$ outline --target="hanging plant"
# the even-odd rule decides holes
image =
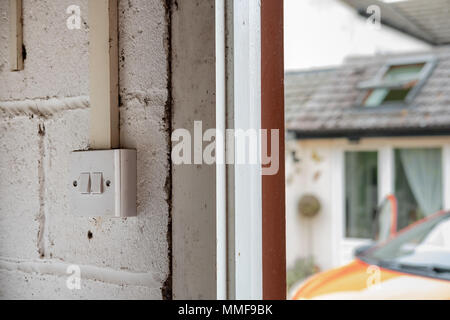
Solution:
[[[304,217],[311,218],[315,217],[319,212],[321,208],[321,206],[320,202],[315,195],[307,194],[302,196],[298,204],[298,211],[300,215]]]

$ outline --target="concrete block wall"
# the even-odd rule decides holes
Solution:
[[[119,0],[120,113],[121,147],[137,149],[138,155],[138,216],[126,219],[76,217],[70,214],[68,191],[70,184],[68,161],[71,151],[89,149],[89,121],[88,35],[89,25],[87,8],[88,0],[23,0],[23,32],[26,55],[24,71],[10,73],[8,44],[9,30],[8,1],[0,1],[0,299],[54,299],[116,299],[158,299],[170,297],[170,255],[169,232],[171,199],[170,152],[170,14],[165,0]],[[82,24],[80,30],[69,30],[66,26],[66,8],[70,5],[80,5]],[[81,290],[70,290],[66,284],[68,278],[67,269],[69,265],[79,265],[81,273]]]

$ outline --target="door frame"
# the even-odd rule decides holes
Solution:
[[[262,163],[239,165],[172,165],[172,220],[173,298],[181,299],[286,299],[285,236],[284,116],[283,15],[283,0],[215,0],[213,6],[209,3],[180,2],[171,15],[172,77],[172,129],[183,128],[195,133],[194,121],[202,121],[204,130],[215,127],[221,129],[279,129],[279,170],[274,176],[262,176]],[[225,136],[218,148],[229,154],[233,150],[233,157],[239,157],[238,151],[229,149],[229,142]],[[258,135],[258,151],[261,156],[261,136]]]

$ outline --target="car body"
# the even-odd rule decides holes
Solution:
[[[430,217],[422,220],[397,233],[395,237],[359,253],[354,261],[347,265],[321,273],[315,275],[303,282],[292,297],[296,300],[305,299],[450,299],[450,212],[440,212]]]

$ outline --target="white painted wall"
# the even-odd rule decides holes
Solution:
[[[371,55],[379,53],[419,51],[429,49],[430,45],[386,26],[381,26],[380,30],[367,25],[366,19],[358,15],[355,10],[338,0],[285,0],[285,23],[285,70],[291,70],[340,65],[345,58],[350,55]]]
[[[125,219],[109,218],[95,219],[71,216],[69,212],[68,186],[69,178],[68,158],[71,151],[88,148],[89,124],[88,34],[89,26],[86,0],[23,0],[24,42],[27,53],[24,71],[11,73],[8,64],[8,1],[0,1],[0,298],[54,298],[63,299],[82,298],[103,299],[126,298],[161,299],[169,272],[169,255],[168,232],[170,200],[169,128],[170,114],[168,108],[168,45],[169,37],[166,0],[139,0],[119,1],[119,29],[121,146],[138,150],[138,217]],[[66,267],[71,264],[81,265],[81,290],[69,291],[66,286]],[[82,30],[69,30],[66,26],[66,8],[70,5],[81,6]]]
[[[297,258],[305,257],[313,255],[316,259],[316,263],[320,266],[326,268],[332,265],[332,244],[331,240],[332,224],[332,191],[331,186],[332,150],[329,145],[320,146],[317,148],[304,146],[301,141],[292,141],[287,144],[286,148],[287,152],[286,157],[286,221],[287,263],[288,268],[292,266]],[[306,218],[301,216],[298,212],[298,203],[303,194],[311,194],[317,197],[321,203],[321,209],[318,215],[313,218]],[[296,156],[300,160],[297,164],[292,161],[292,155],[290,151],[296,150]]]

